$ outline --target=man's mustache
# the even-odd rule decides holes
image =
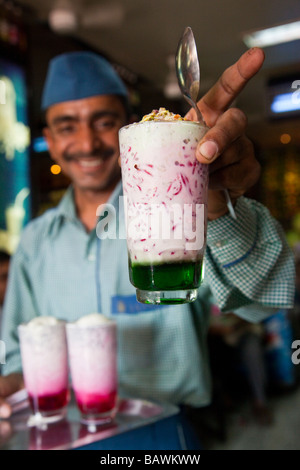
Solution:
[[[100,149],[98,150],[96,149],[91,152],[87,153],[80,152],[74,153],[65,152],[63,155],[63,159],[67,162],[76,161],[83,159],[95,158],[100,158],[103,160],[105,160],[109,158],[115,153],[115,149],[113,148],[108,148],[104,149]]]

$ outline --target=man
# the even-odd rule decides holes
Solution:
[[[210,400],[209,369],[205,340],[208,324],[209,299],[206,284],[200,289],[198,301],[191,305],[154,307],[144,306],[136,302],[135,290],[128,281],[126,240],[102,239],[96,235],[97,207],[108,202],[118,208],[118,199],[121,192],[118,137],[118,130],[129,122],[127,92],[122,82],[105,60],[91,53],[72,53],[62,55],[52,60],[44,89],[42,106],[45,111],[47,125],[45,133],[51,155],[72,181],[72,185],[57,208],[47,212],[27,226],[13,261],[4,319],[4,336],[7,348],[6,376],[0,382],[0,415],[7,416],[11,413],[4,397],[23,386],[16,325],[39,315],[51,315],[70,321],[95,311],[114,317],[118,325],[118,350],[119,388],[121,396],[138,397],[196,407],[207,404]],[[247,307],[251,303],[256,305],[257,316],[251,320],[257,321],[267,315],[272,308],[291,306],[294,285],[292,259],[279,227],[264,207],[241,196],[258,178],[259,166],[255,158],[252,145],[245,135],[246,119],[242,111],[227,108],[247,82],[259,69],[263,62],[263,52],[256,48],[245,53],[236,64],[226,70],[218,82],[198,103],[210,130],[199,144],[196,155],[199,161],[210,165],[211,171],[208,210],[209,223],[206,262],[207,279],[223,311],[235,309],[242,317],[248,318]],[[224,187],[229,190],[237,215],[237,221],[230,217],[223,194]],[[190,110],[188,117],[194,119],[194,112]]]

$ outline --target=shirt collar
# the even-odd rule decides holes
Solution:
[[[72,185],[67,188],[67,189],[63,197],[58,205],[55,210],[53,219],[49,227],[49,234],[56,234],[64,220],[74,221],[76,223],[80,222],[77,216],[75,204],[74,199],[74,189]],[[106,204],[110,204],[114,205],[114,207],[118,208],[118,199],[122,192],[122,182],[120,181],[116,186]]]
[[[72,186],[70,186],[66,191],[63,197],[57,207],[56,214],[56,218],[61,218],[62,216],[66,217],[70,219],[77,219],[76,208],[75,209],[74,196],[74,190]]]

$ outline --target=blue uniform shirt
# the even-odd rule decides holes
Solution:
[[[237,314],[252,321],[260,321],[275,309],[292,307],[294,292],[294,271],[293,258],[287,246],[280,227],[270,215],[267,209],[257,202],[243,197],[236,204],[237,221],[227,215],[208,223],[208,240],[205,261],[205,279],[199,290],[199,299],[192,304],[169,306],[149,306],[138,303],[135,296],[135,288],[129,283],[126,237],[109,238],[105,233],[105,224],[99,222],[96,229],[88,233],[77,218],[73,198],[73,191],[70,187],[59,205],[28,224],[24,229],[20,243],[12,261],[4,310],[3,333],[7,353],[4,374],[21,370],[21,363],[17,330],[17,325],[39,315],[49,315],[69,321],[73,321],[84,315],[97,311],[115,319],[118,325],[118,352],[119,392],[122,397],[136,397],[177,404],[204,405],[210,402],[210,379],[206,340],[212,292],[223,312],[235,310]],[[124,221],[121,213],[119,219],[119,199],[122,189],[120,182],[108,202],[114,206],[118,218],[117,235],[124,232]]]

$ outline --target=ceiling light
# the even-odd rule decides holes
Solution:
[[[273,113],[284,113],[288,112],[299,111],[300,109],[300,100],[295,99],[295,92],[291,92],[289,93],[285,93],[279,94],[274,97],[270,107]]]
[[[73,12],[68,11],[63,9],[59,10],[57,9],[58,10],[54,10],[49,13],[49,23],[52,29],[57,32],[64,33],[70,32],[76,29],[77,23],[77,19]]]
[[[169,99],[177,99],[181,97],[181,93],[178,84],[178,82],[174,80],[173,82],[172,80],[167,82],[166,83],[164,87],[164,95]]]
[[[296,40],[300,39],[300,20],[288,23],[268,28],[247,33],[243,36],[243,40],[245,44],[249,47],[265,47]]]
[[[280,141],[282,144],[286,144],[290,143],[291,139],[291,136],[289,134],[285,133],[283,135],[282,133],[280,137]]]
[[[57,164],[53,164],[50,168],[50,170],[53,175],[57,175],[61,173],[61,167]]]
[[[57,0],[53,6],[52,10],[49,13],[49,24],[52,29],[53,30],[58,33],[68,33],[73,31],[76,29],[78,21],[77,16],[72,4],[69,0]]]

